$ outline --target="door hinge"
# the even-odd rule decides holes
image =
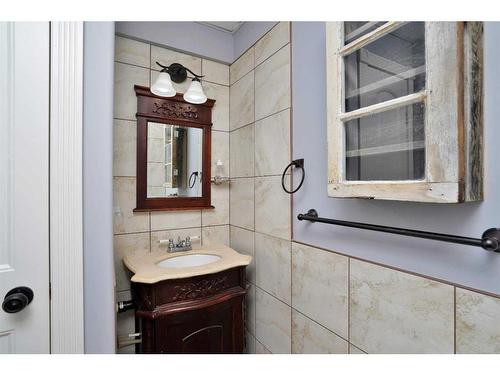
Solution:
[[[51,300],[52,292],[51,294],[52,291],[51,284],[49,281],[49,300]]]

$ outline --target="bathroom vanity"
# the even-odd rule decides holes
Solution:
[[[244,302],[246,291],[245,269],[252,257],[240,254],[228,247],[221,245],[200,247],[190,251],[178,253],[155,252],[146,254],[124,257],[124,263],[134,274],[131,279],[132,294],[136,305],[136,332],[142,332],[142,342],[136,346],[136,353],[242,353],[244,348]]]

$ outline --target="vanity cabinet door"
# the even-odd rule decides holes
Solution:
[[[137,346],[138,353],[145,353],[171,354],[180,353],[242,353],[244,346],[244,312],[243,305],[246,293],[245,267],[238,267],[213,274],[196,276],[184,279],[167,280],[152,284],[132,283],[133,296],[137,306],[136,317],[137,330],[142,333],[142,343]]]
[[[186,312],[181,312],[156,320],[155,339],[157,353],[213,354],[222,353],[243,353],[243,327],[241,323],[243,319],[243,297],[239,296],[230,300],[211,306]]]

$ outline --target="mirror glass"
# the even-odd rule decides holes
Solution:
[[[202,197],[202,187],[203,129],[199,128],[151,122],[148,122],[147,153],[147,198],[156,198],[197,197]]]

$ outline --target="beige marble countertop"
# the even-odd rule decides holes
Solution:
[[[131,279],[133,282],[146,283],[150,284],[165,280],[185,278],[220,272],[235,267],[249,265],[252,259],[251,256],[241,254],[230,248],[224,245],[208,245],[206,246],[198,246],[189,251],[173,253],[168,253],[165,251],[158,251],[124,256],[123,261],[127,268],[134,274]],[[198,254],[219,255],[221,259],[205,265],[191,267],[173,268],[162,268],[156,265],[163,260],[190,254]]]

